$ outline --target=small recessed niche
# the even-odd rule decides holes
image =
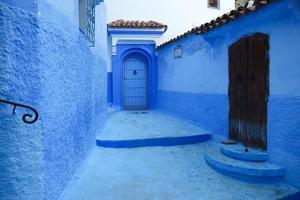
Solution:
[[[182,56],[182,47],[183,46],[179,45],[175,47],[174,52],[174,58],[181,58]]]

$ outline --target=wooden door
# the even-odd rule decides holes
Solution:
[[[147,68],[148,70],[147,64],[147,60],[143,55],[136,53],[134,53],[125,58],[124,63],[123,80],[124,78],[124,87],[123,91],[124,107],[127,110],[141,110],[146,109],[148,108],[147,99],[148,90],[147,89]]]
[[[268,43],[269,37],[264,34],[259,33],[248,37],[244,37],[229,47],[229,138],[237,141],[249,147],[258,147],[263,149],[267,149],[267,104],[269,92],[269,70]]]

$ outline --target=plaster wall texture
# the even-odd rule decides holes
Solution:
[[[12,9],[8,7],[0,1],[0,94],[0,98],[27,103],[39,109],[39,103],[41,88],[41,71],[38,62],[38,28],[37,19],[31,13],[18,9]],[[26,125],[21,120],[21,116],[26,111],[18,107],[16,116],[11,115],[13,107],[8,105],[1,104],[0,109],[0,199],[27,199],[24,197],[31,197],[28,199],[41,199],[43,191],[42,186],[42,166],[41,123],[37,123],[33,125]],[[32,7],[31,11],[37,8]]]
[[[286,168],[285,181],[300,188],[300,121],[299,117],[300,111],[300,78],[299,62],[300,42],[299,38],[300,28],[300,2],[295,0],[285,0],[276,2],[257,11],[228,24],[201,35],[192,35],[165,47],[158,51],[158,108],[164,111],[198,124],[212,132],[215,139],[219,140],[227,137],[228,129],[228,47],[243,36],[259,32],[270,34],[270,48],[269,52],[270,60],[270,96],[268,104],[268,152],[270,156],[270,160]],[[174,49],[177,45],[181,45],[183,49],[182,58],[174,59]]]
[[[111,0],[106,2],[108,11],[107,22],[110,22],[118,19],[135,20],[154,20],[168,25],[168,30],[158,41],[157,45],[162,43],[179,34],[181,34],[185,31],[201,24],[209,20],[225,13],[235,8],[235,0],[220,0],[220,8],[208,8],[208,0],[191,0],[187,1],[177,0],[153,0],[149,1],[131,0]]]
[[[18,8],[23,10],[27,10],[25,11],[35,13],[37,10],[37,1],[35,0],[28,0],[24,1],[14,0],[1,0],[1,2],[13,7]]]
[[[27,5],[21,1],[10,2],[5,0],[0,0],[0,59],[1,63],[0,78],[0,94],[1,98],[20,102],[31,105],[37,109],[40,115],[38,122],[32,125],[26,125],[21,120],[22,109],[16,109],[19,113],[15,115],[11,114],[12,107],[1,104],[0,143],[1,170],[0,181],[0,199],[24,199],[28,200],[47,199],[57,199],[69,181],[80,164],[94,146],[96,130],[101,129],[106,118],[106,63],[107,59],[106,40],[106,9],[104,3],[96,6],[96,47],[90,47],[86,39],[78,29],[77,1],[57,1],[39,0],[32,4],[29,0]]]

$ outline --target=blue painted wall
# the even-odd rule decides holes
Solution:
[[[1,2],[13,7],[18,8],[23,10],[27,10],[25,11],[28,12],[36,13],[37,9],[37,1],[35,0],[28,0],[24,1],[14,0],[1,0]]]
[[[106,6],[102,3],[96,7],[96,47],[90,47],[86,39],[80,32],[78,26],[78,10],[77,1],[72,0],[62,1],[55,0],[21,1],[12,1],[0,0],[0,87],[0,98],[22,102],[33,106],[40,112],[40,120],[35,125],[26,125],[21,120],[22,109],[18,109],[16,115],[11,114],[12,107],[0,104],[0,115],[1,119],[0,126],[0,199],[26,199],[30,200],[45,199],[53,200],[58,198],[80,164],[95,144],[95,133],[103,124],[106,117],[106,102],[107,96],[106,85],[107,81],[106,66],[107,59],[106,36]]]
[[[28,1],[29,6],[27,7],[22,3],[16,8],[9,7],[0,0],[0,84],[0,98],[18,101],[30,104],[39,109],[39,100],[41,97],[41,71],[38,62],[38,28],[37,17],[31,12],[36,12],[37,6],[33,4],[33,1]],[[39,122],[33,125],[26,125],[21,120],[21,115],[24,111],[21,109],[17,109],[17,114],[13,116],[11,106],[0,104],[0,199],[20,199],[30,197],[27,199],[41,199],[43,192],[41,175],[42,173],[42,149],[41,140],[42,126]],[[16,3],[14,0],[9,3]]]
[[[155,54],[155,48],[154,44],[117,44],[117,55],[112,56],[112,86],[111,90],[112,96],[112,105],[121,109],[123,109],[123,98],[122,94],[123,86],[122,78],[123,64],[123,59],[128,55],[132,53],[139,53],[145,56],[148,60],[148,84],[149,94],[148,96],[149,108],[152,109],[156,106],[157,84],[157,58]]]
[[[281,165],[286,168],[286,181],[300,188],[300,117],[300,70],[299,66],[300,60],[299,54],[300,50],[300,2],[296,0],[283,0],[272,4],[226,25],[222,26],[202,35],[191,35],[167,46],[158,51],[158,108],[169,113],[196,123],[212,132],[215,139],[219,140],[227,137],[228,129],[228,47],[242,36],[259,32],[270,34],[270,96],[268,106],[268,151],[270,155],[270,160]],[[180,44],[183,48],[183,58],[174,58],[174,48]]]
[[[107,101],[109,106],[111,106],[113,101],[113,87],[112,72],[107,72]]]

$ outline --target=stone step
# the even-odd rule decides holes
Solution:
[[[211,139],[211,134],[206,130],[198,126],[177,118],[157,111],[123,111],[121,112],[115,112],[107,121],[102,130],[97,133],[96,140],[97,145],[101,147],[116,148],[134,148],[139,147],[162,146],[170,146],[194,144],[204,142]]]
[[[297,192],[297,193],[290,195],[279,200],[299,200],[300,198],[300,192]]]
[[[235,159],[247,161],[251,161],[262,162],[267,161],[268,157],[268,153],[264,151],[258,149],[252,148],[247,148],[248,151],[245,151],[245,146],[244,146],[240,144],[235,144],[231,145],[221,145],[220,151],[221,149],[222,154],[228,157]]]
[[[273,182],[282,181],[284,174],[284,169],[281,167],[276,165],[269,162],[253,162],[238,160],[230,158],[225,156],[216,149],[216,150],[208,153],[205,157],[206,162],[214,169],[219,172],[225,175],[232,177],[236,179],[245,181],[250,182]]]
[[[105,140],[97,139],[96,142],[97,146],[108,148],[134,148],[143,147],[164,146],[173,146],[184,145],[200,143],[205,142],[211,139],[211,134],[198,134],[200,135],[196,135],[177,137],[167,137],[147,138],[140,139],[124,140]]]

